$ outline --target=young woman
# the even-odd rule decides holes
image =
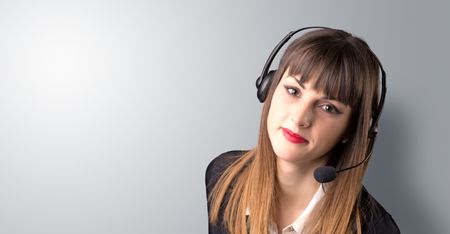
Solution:
[[[400,233],[399,229],[391,216],[361,185],[376,134],[376,126],[384,99],[384,73],[378,60],[365,42],[361,39],[341,30],[318,27],[311,27],[298,30],[290,34],[276,47],[263,70],[263,76],[257,82],[259,87],[258,96],[264,102],[257,147],[247,151],[230,151],[218,156],[209,164],[206,174],[206,184],[208,200],[209,233],[254,233]],[[293,34],[310,28],[316,28],[304,34],[289,45],[282,57],[277,71],[266,74],[274,56]],[[382,96],[379,95],[380,86],[383,87]]]

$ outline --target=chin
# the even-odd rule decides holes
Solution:
[[[297,147],[284,139],[284,137],[280,131],[275,134],[271,137],[269,136],[272,146],[272,148],[277,158],[286,161],[294,161],[298,160],[301,156],[301,153]]]
[[[278,159],[291,162],[297,161],[302,158],[303,158],[302,153],[297,150],[295,150],[288,146],[279,146],[274,148],[274,152]]]

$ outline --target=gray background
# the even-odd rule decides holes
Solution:
[[[226,150],[252,148],[256,143],[261,106],[256,100],[254,83],[269,53],[277,42],[290,30],[309,25],[321,25],[345,29],[366,40],[381,60],[388,74],[388,93],[374,156],[365,179],[367,188],[395,218],[403,233],[450,233],[450,203],[448,142],[450,112],[448,103],[450,36],[450,4],[444,1],[243,1],[170,1],[73,1],[0,1],[0,233],[207,233],[207,222],[204,172],[209,161]]]

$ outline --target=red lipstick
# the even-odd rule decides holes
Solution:
[[[307,143],[308,141],[301,136],[293,132],[286,128],[282,128],[283,132],[283,134],[287,140],[291,142],[296,144]]]

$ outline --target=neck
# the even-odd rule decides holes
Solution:
[[[314,178],[313,173],[316,168],[325,165],[327,157],[323,157],[313,162],[304,163],[284,161],[280,159],[277,159],[277,176],[279,187],[277,217],[277,224],[279,231],[286,226],[294,221],[305,209],[318,189],[320,185]]]
[[[310,202],[309,201],[316,192],[320,185],[314,178],[313,173],[315,169],[326,164],[326,157],[324,157],[312,162],[305,163],[289,162],[278,159],[277,162],[277,175],[280,191],[280,199],[287,201],[290,203],[294,201],[300,201],[300,203]]]

